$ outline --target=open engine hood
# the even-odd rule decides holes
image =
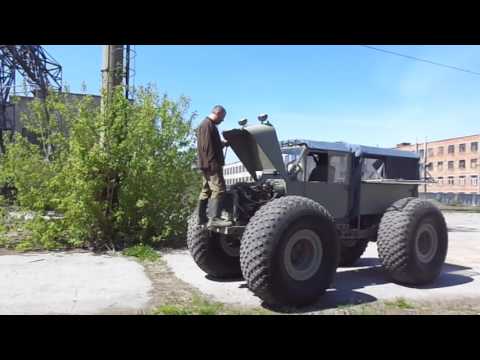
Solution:
[[[232,149],[249,172],[253,179],[258,180],[255,172],[260,171],[266,174],[278,174],[286,177],[286,171],[281,152],[280,145],[275,130],[272,126],[264,125],[253,125],[239,129],[233,129],[222,133],[224,138],[228,141]]]

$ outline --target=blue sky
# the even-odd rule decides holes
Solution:
[[[247,46],[187,46],[144,45],[136,47],[135,85],[155,84],[158,90],[174,98],[184,95],[191,99],[191,110],[199,113],[198,121],[208,114],[213,105],[218,103],[227,107],[228,115],[220,129],[234,128],[240,118],[246,117],[255,123],[258,113],[268,113],[279,134],[280,139],[301,138],[329,141],[339,141],[391,147],[403,141],[411,142],[422,141],[426,137],[431,140],[480,133],[478,126],[480,111],[480,76],[460,72],[374,51],[360,46],[269,46],[265,45]],[[62,64],[64,78],[73,92],[81,92],[82,81],[86,83],[88,93],[98,94],[100,89],[102,50],[100,45],[44,46],[54,58]],[[377,46],[382,48],[480,72],[480,46]]]

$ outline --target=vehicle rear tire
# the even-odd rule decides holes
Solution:
[[[307,198],[296,196],[287,196],[271,201],[260,208],[250,220],[243,235],[240,248],[240,259],[242,272],[250,290],[267,304],[274,305],[294,305],[298,306],[307,305],[317,300],[331,284],[339,261],[339,242],[336,228],[332,217],[325,208],[314,201]]]
[[[352,266],[358,261],[365,251],[368,245],[369,240],[353,240],[351,245],[342,242],[341,245],[340,256],[340,260],[339,267],[347,267]]]
[[[430,283],[438,277],[446,257],[448,246],[448,233],[445,220],[440,210],[431,202],[416,198],[406,198],[398,201],[388,208],[380,223],[377,240],[379,257],[385,269],[391,278],[398,283],[410,285],[422,285]]]
[[[213,277],[218,278],[236,278],[241,277],[242,273],[240,268],[239,243],[238,239],[230,239],[225,235],[210,231],[204,227],[197,225],[197,218],[196,213],[189,219],[188,227],[187,242],[188,248],[195,262],[204,272]]]

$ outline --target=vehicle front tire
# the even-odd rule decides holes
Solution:
[[[241,277],[242,273],[240,268],[239,243],[238,239],[230,239],[225,235],[210,231],[205,227],[197,225],[197,218],[196,213],[189,218],[188,228],[187,245],[191,255],[196,263],[204,272],[213,277],[221,279]]]
[[[292,305],[299,306],[311,304],[319,298],[331,284],[339,261],[339,242],[336,228],[332,217],[325,208],[314,201],[307,198],[296,196],[287,196],[271,201],[260,208],[250,220],[243,235],[240,248],[240,259],[242,272],[250,290],[267,304],[274,305]]]
[[[431,202],[416,198],[406,198],[398,201],[388,208],[380,223],[377,240],[379,257],[386,271],[393,280],[399,283],[409,285],[424,285],[430,283],[436,279],[440,273],[446,257],[448,246],[448,233],[445,220],[440,210]]]

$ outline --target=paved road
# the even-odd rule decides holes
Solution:
[[[370,302],[380,299],[385,300],[400,297],[419,300],[442,300],[458,298],[480,297],[480,213],[455,213],[444,213],[449,229],[449,250],[446,263],[442,273],[434,284],[420,288],[405,287],[387,281],[378,261],[376,245],[371,242],[364,255],[354,267],[348,268],[339,268],[332,288],[310,310],[319,310],[359,302]],[[219,282],[208,278],[195,264],[186,251],[178,251],[165,256],[166,261],[177,277],[185,281],[222,302],[256,306],[261,304],[260,300],[254,296],[247,288],[244,280]]]
[[[0,256],[0,314],[85,314],[108,313],[134,313],[148,302],[151,283],[140,264],[127,258],[115,256],[99,256],[88,253],[45,253],[4,255]]]

